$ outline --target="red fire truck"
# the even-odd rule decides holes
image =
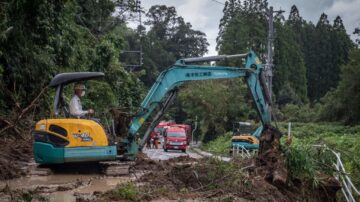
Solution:
[[[186,152],[187,146],[189,145],[191,137],[191,127],[186,125],[180,124],[182,125],[173,125],[166,128],[163,134],[164,134],[164,141],[163,148],[166,153],[169,150],[181,150],[182,152]]]

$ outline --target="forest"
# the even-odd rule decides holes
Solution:
[[[19,115],[23,117],[32,116],[31,120],[38,120],[51,115],[51,89],[47,89],[37,98],[55,74],[74,71],[100,71],[105,73],[107,79],[96,81],[96,85],[90,85],[86,105],[101,112],[110,107],[120,107],[129,112],[134,112],[159,73],[181,58],[201,56],[206,53],[208,44],[205,33],[193,29],[191,24],[178,15],[175,8],[156,4],[145,13],[144,25],[134,30],[128,27],[127,22],[136,18],[137,6],[131,1],[125,5],[120,1],[67,1],[11,2],[3,1],[1,5],[0,86],[1,90],[0,101],[1,115],[0,124],[3,128],[1,134],[10,134],[16,130]],[[358,124],[360,119],[359,99],[359,63],[359,39],[352,41],[339,16],[331,23],[324,12],[315,24],[304,20],[294,4],[287,19],[276,15],[274,94],[276,109],[274,115],[278,121],[320,122],[335,121],[350,125]],[[168,116],[176,121],[193,123],[196,115],[202,124],[203,134],[209,127],[215,128],[217,135],[231,129],[231,121],[240,120],[257,119],[243,81],[234,80],[194,82],[185,86]],[[219,54],[229,54],[242,53],[253,50],[265,60],[267,28],[265,16],[258,13],[267,6],[267,1],[227,1],[223,11],[224,15],[220,22],[217,46]],[[141,67],[129,68],[127,64],[138,64],[138,55],[124,54],[124,50],[139,50],[140,42],[143,50]],[[357,29],[352,31],[358,38],[360,33]]]
[[[0,0],[0,142],[23,140],[28,143],[32,140],[31,133],[37,121],[55,116],[52,106],[55,89],[48,87],[50,80],[57,74],[64,72],[92,71],[105,73],[105,79],[86,82],[87,93],[82,104],[87,108],[95,109],[97,116],[110,117],[112,107],[118,109],[130,116],[136,113],[140,104],[160,73],[182,58],[205,56],[208,51],[209,43],[206,35],[203,31],[195,29],[178,14],[175,7],[163,5],[154,5],[149,9],[140,8],[137,0],[72,0],[68,1],[46,0],[29,1],[19,0]],[[316,22],[306,21],[294,4],[285,16],[281,14],[275,16],[273,99],[273,120],[286,133],[286,122],[294,122],[294,154],[302,156],[300,150],[306,150],[299,140],[306,140],[309,144],[315,142],[324,142],[350,154],[358,151],[359,144],[348,144],[359,140],[360,108],[360,28],[348,31],[339,15],[331,22],[326,13],[322,13]],[[180,89],[179,95],[163,119],[199,126],[194,136],[205,144],[204,149],[222,154],[229,143],[229,133],[233,128],[233,123],[237,121],[249,121],[259,124],[259,119],[249,92],[243,79],[189,82]],[[269,6],[268,0],[226,0],[223,9],[223,16],[220,21],[216,48],[219,55],[245,53],[251,50],[255,51],[264,65],[266,61],[268,28],[266,16],[263,10]],[[360,185],[358,157],[345,157],[350,162],[345,166],[354,173],[356,185]],[[241,67],[243,62],[234,60],[225,60],[217,64]],[[138,12],[143,15],[142,24],[133,29],[129,24],[133,22],[138,23]],[[310,160],[296,161],[294,156],[292,165],[304,164],[315,167]],[[316,172],[297,168],[299,173],[303,172],[311,177]],[[70,86],[66,91],[66,100],[70,101],[72,90]],[[130,52],[141,49],[142,53],[138,54]],[[337,136],[341,136],[342,141],[337,141]]]

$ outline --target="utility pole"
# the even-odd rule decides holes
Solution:
[[[135,68],[140,67],[143,65],[143,57],[142,40],[142,34],[141,30],[140,30],[142,26],[141,9],[141,0],[136,0],[136,8],[135,12],[138,12],[138,16],[139,28],[139,50],[128,50],[122,51],[122,53],[129,54],[139,54],[139,59],[137,63],[139,64],[125,64],[126,67],[128,67],[130,72],[132,72]]]
[[[139,52],[140,50],[139,65],[142,66],[143,64],[143,59],[142,42],[142,33],[140,29],[139,38],[140,36],[139,41],[139,47],[140,45]],[[142,27],[142,21],[141,14],[142,16],[141,9],[141,2],[142,1],[138,0],[136,2],[137,6],[136,4],[138,10],[136,11],[138,11],[139,19],[139,29],[143,28]]]
[[[195,122],[195,126],[192,132],[192,145],[194,145],[194,133],[196,132],[197,128],[197,121],[198,117],[196,115]]]
[[[268,21],[268,31],[267,50],[267,62],[265,72],[267,83],[270,99],[272,99],[272,87],[273,67],[273,55],[274,48],[273,44],[274,38],[274,28],[273,21],[274,13],[278,14],[279,12],[280,14],[284,12],[283,10],[274,11],[272,6],[269,7],[271,8],[266,8],[266,14]],[[270,105],[269,108],[268,106],[270,117],[270,121],[272,118],[272,110]]]

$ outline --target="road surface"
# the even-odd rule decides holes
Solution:
[[[154,160],[169,160],[169,159],[178,157],[183,156],[188,156],[192,158],[200,158],[203,157],[194,152],[193,152],[189,149],[184,153],[180,151],[172,150],[168,150],[168,152],[166,152],[162,149],[145,149],[144,147],[143,151],[148,157]]]

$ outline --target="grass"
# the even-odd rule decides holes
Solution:
[[[132,201],[136,201],[138,197],[138,193],[136,187],[132,182],[128,182],[128,183],[121,184],[116,187],[113,191],[113,193],[114,197],[118,199],[122,199]]]
[[[221,136],[220,136],[216,139],[215,140],[203,145],[202,146],[202,150],[210,152],[217,155],[228,155],[229,153],[230,146],[231,142],[232,132],[228,132]]]

